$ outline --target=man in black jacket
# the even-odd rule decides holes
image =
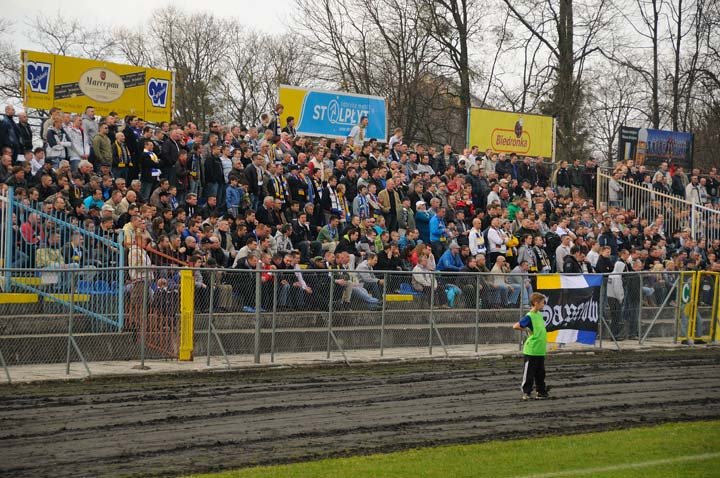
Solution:
[[[169,136],[162,144],[160,156],[161,156],[162,165],[161,169],[163,177],[168,178],[171,184],[176,184],[176,170],[175,165],[177,164],[180,153],[180,150],[184,147],[181,143],[183,134],[181,129],[175,129],[170,132]]]
[[[20,150],[19,154],[23,154],[27,151],[32,151],[33,147],[32,136],[32,131],[31,127],[28,122],[28,115],[24,112],[18,113],[18,122],[17,127],[19,136]]]
[[[245,168],[245,174],[249,187],[249,191],[252,198],[252,206],[255,210],[258,207],[263,196],[263,188],[265,168],[264,161],[265,163],[264,157],[257,153],[252,155],[252,163]]]
[[[585,255],[583,251],[579,248],[576,245],[571,248],[570,254],[565,256],[563,263],[563,273],[583,273],[583,270],[581,264],[584,259]]]
[[[18,127],[13,118],[15,114],[14,106],[8,105],[5,108],[5,116],[0,121],[0,153],[5,146],[12,149],[12,159],[14,163],[17,159],[17,155],[24,153],[21,150],[20,137]]]

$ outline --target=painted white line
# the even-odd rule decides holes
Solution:
[[[580,476],[598,473],[604,473],[666,465],[679,463],[708,460],[720,457],[720,452],[681,456],[672,458],[665,459],[651,460],[642,462],[613,465],[603,467],[587,468],[529,475],[522,475],[513,478],[555,478]]]

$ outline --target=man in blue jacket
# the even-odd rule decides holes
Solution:
[[[444,207],[439,207],[436,214],[432,216],[429,222],[429,229],[430,241],[433,253],[437,257],[443,254],[447,246],[447,233],[445,219],[444,219],[446,211]]]
[[[431,218],[430,214],[427,210],[427,204],[423,201],[417,201],[416,206],[415,219],[417,228],[419,233],[419,237],[422,242],[426,244],[430,243],[430,239],[429,222]]]
[[[464,265],[460,253],[460,247],[456,241],[452,241],[449,246],[449,247],[442,255],[438,261],[436,267],[437,271],[449,271],[456,272],[461,270]]]

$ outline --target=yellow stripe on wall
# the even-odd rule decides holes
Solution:
[[[543,274],[537,276],[537,289],[561,289],[561,278],[559,274]]]
[[[40,300],[37,294],[27,293],[0,293],[0,304],[23,304],[36,303]]]

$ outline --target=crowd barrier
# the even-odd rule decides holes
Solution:
[[[264,270],[190,269],[178,267],[154,267],[121,271],[129,279],[122,288],[125,321],[121,327],[101,321],[85,311],[92,302],[106,300],[100,291],[78,289],[88,270],[67,270],[63,285],[63,301],[55,299],[54,283],[40,296],[29,298],[32,293],[11,290],[0,293],[0,359],[9,379],[15,366],[65,363],[68,374],[72,363],[82,363],[89,376],[94,362],[129,361],[144,367],[147,360],[185,360],[220,361],[230,368],[236,357],[274,362],[281,354],[306,354],[322,359],[347,356],[350,351],[372,352],[381,357],[392,348],[394,358],[422,348],[429,354],[449,355],[456,346],[480,352],[484,346],[504,344],[521,345],[522,337],[510,327],[528,310],[527,297],[535,288],[535,275],[448,273],[430,273],[431,287],[421,287],[409,272],[374,272],[375,278],[354,271],[322,270]],[[624,300],[609,300],[604,276],[600,302],[598,347],[622,347],[622,338],[646,345],[658,341],[717,341],[720,280],[717,273],[622,273]],[[121,273],[113,268],[106,272]]]
[[[641,220],[646,220],[648,224],[657,224],[658,215],[663,218],[663,222],[660,226],[666,235],[670,236],[676,231],[688,230],[692,239],[697,241],[704,240],[709,244],[716,240],[720,240],[720,204],[715,204],[710,207],[688,201],[683,197],[667,194],[636,184],[621,180],[616,181],[620,188],[612,194],[611,189],[611,182],[613,176],[598,171],[597,180],[597,204],[601,207],[621,207],[629,211],[634,211],[636,217]]]

